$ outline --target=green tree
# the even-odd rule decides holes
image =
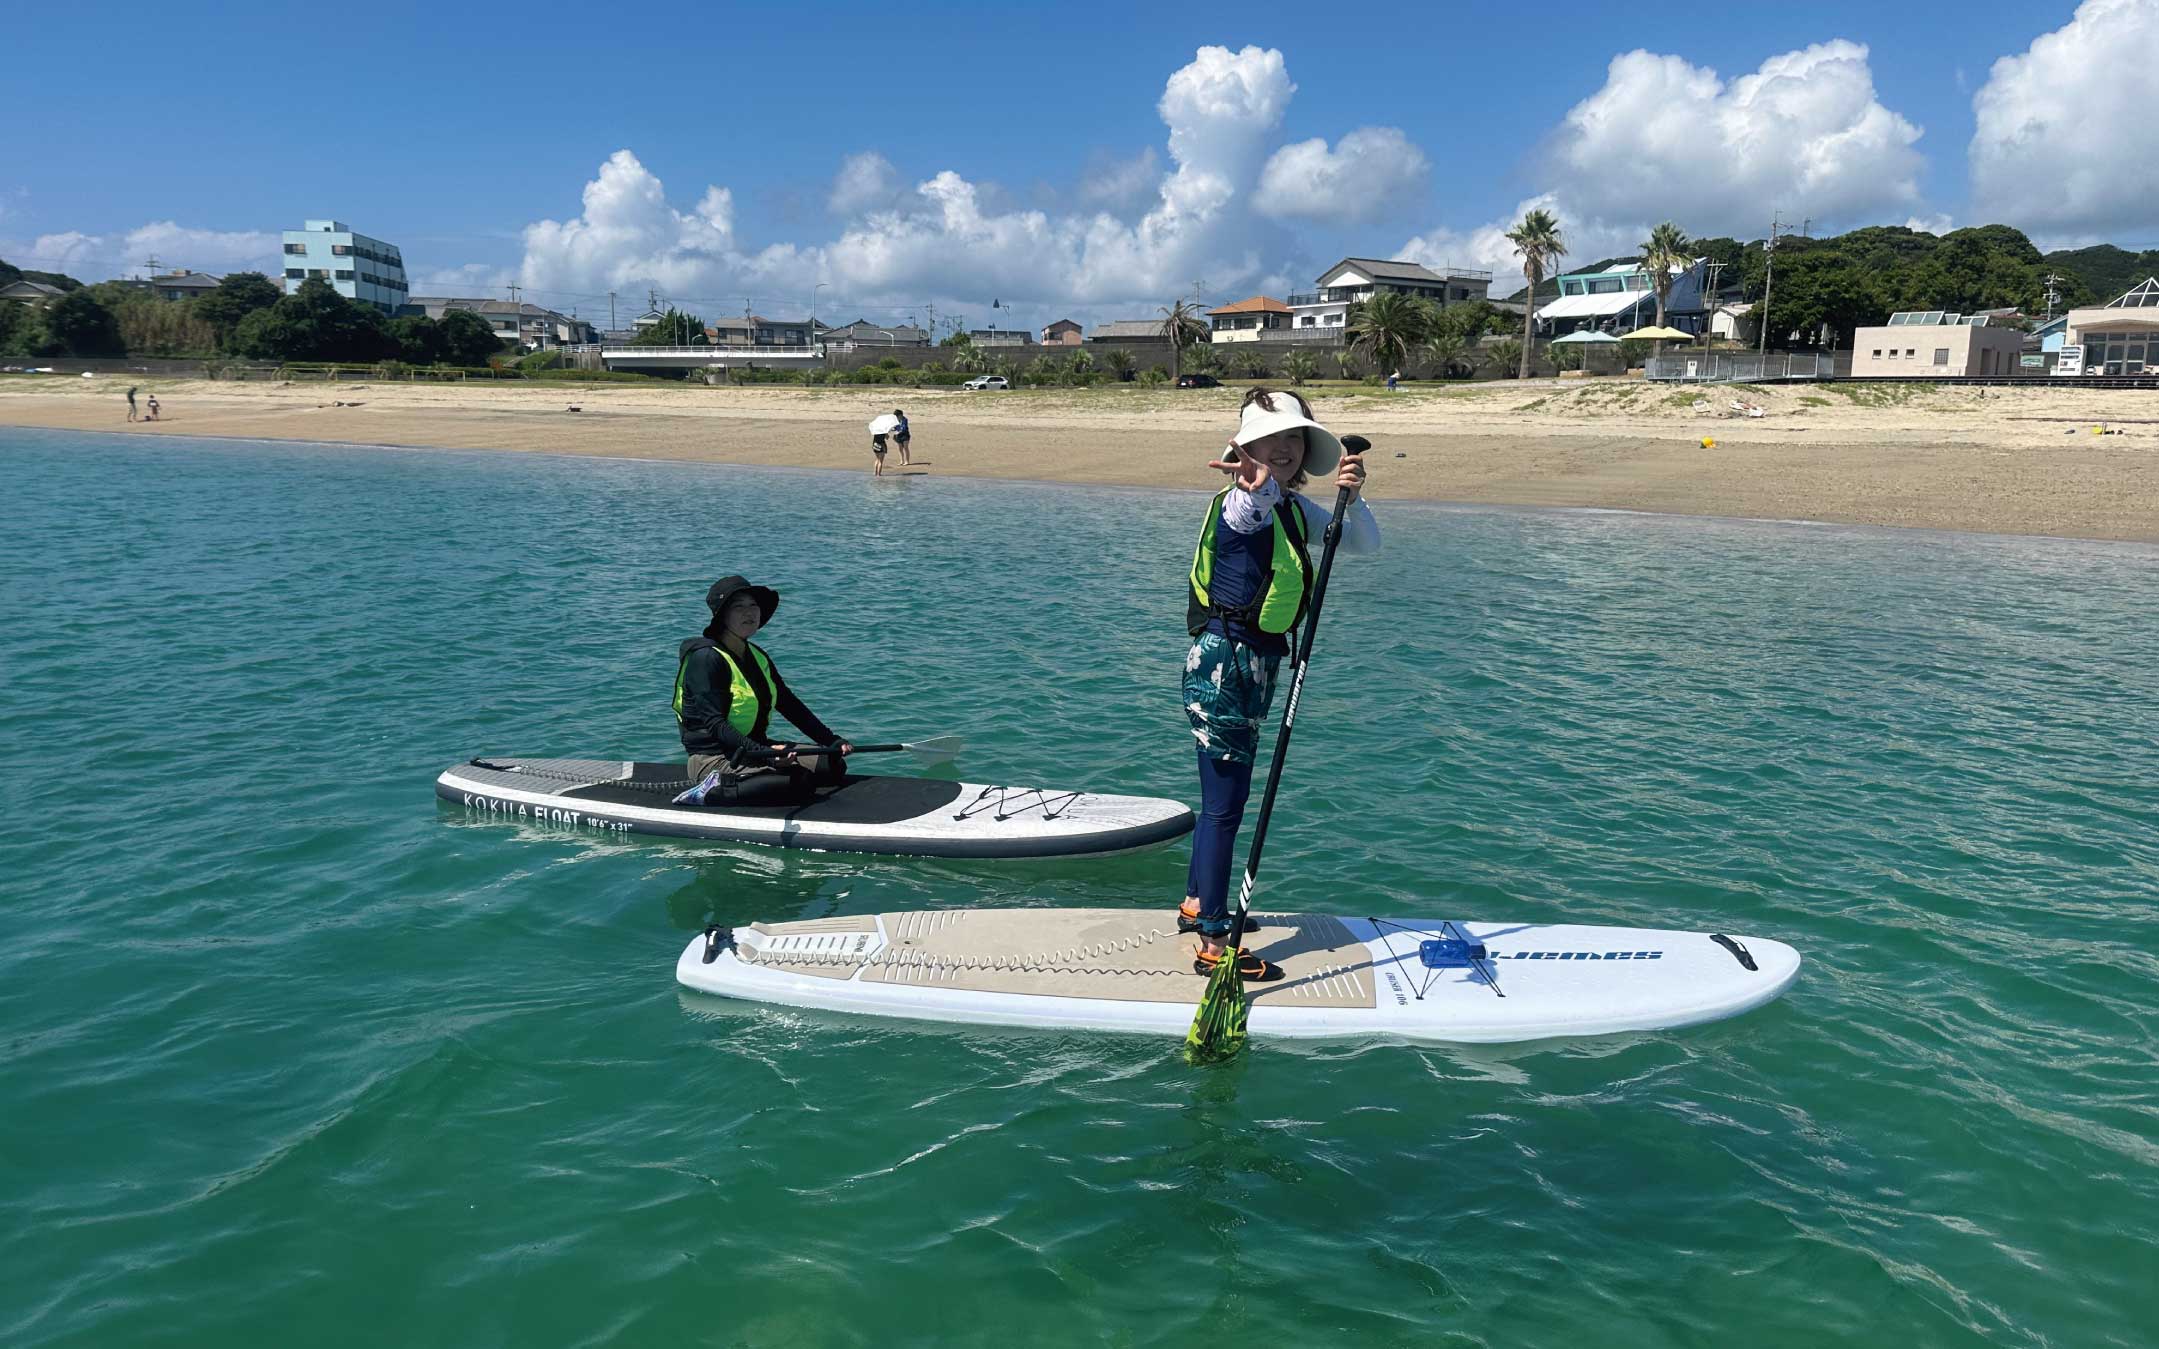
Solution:
[[[309,278],[292,294],[246,316],[234,330],[232,348],[245,357],[284,361],[373,362],[395,354],[384,315],[372,306],[348,301],[321,278]]]
[[[1241,377],[1257,380],[1265,378],[1269,374],[1270,359],[1268,353],[1257,343],[1247,343],[1240,346],[1230,358],[1233,371]]]
[[[1211,344],[1202,344],[1195,347],[1182,363],[1182,373],[1219,376],[1222,366],[1221,358]]]
[[[1290,352],[1281,362],[1282,370],[1294,385],[1301,385],[1315,377],[1318,371],[1318,360],[1308,351],[1297,349]]]
[[[1350,308],[1345,329],[1352,352],[1382,372],[1397,370],[1408,361],[1410,352],[1429,335],[1435,314],[1431,305],[1420,298],[1392,291],[1380,291]]]
[[[1082,348],[1072,352],[1067,362],[1067,370],[1079,382],[1087,382],[1087,378],[1093,374],[1096,364],[1093,354]]]
[[[1138,381],[1142,386],[1150,389],[1159,387],[1166,383],[1169,377],[1163,367],[1157,365],[1149,367],[1138,375]]]
[[[1690,243],[1676,224],[1666,221],[1655,226],[1643,246],[1642,266],[1648,270],[1656,300],[1656,327],[1665,325],[1669,297],[1674,284],[1673,269],[1690,266],[1693,260]],[[1661,352],[1663,343],[1657,342],[1655,350]]]
[[[56,300],[43,312],[44,325],[52,343],[58,348],[53,354],[89,357],[120,356],[126,354],[126,346],[114,314],[85,289],[76,289]]]
[[[240,322],[249,314],[275,304],[283,296],[280,287],[259,272],[237,272],[224,277],[215,290],[193,301],[198,316],[212,327],[220,345],[228,345]]]
[[[1136,360],[1131,351],[1123,348],[1112,348],[1105,354],[1105,360],[1120,382],[1132,381],[1136,365]]]
[[[424,366],[437,364],[441,360],[442,344],[439,325],[426,315],[410,315],[391,320],[389,327],[390,337],[395,346],[397,359],[408,364]]]
[[[656,321],[635,338],[635,345],[678,346],[706,345],[708,341],[705,326],[699,317],[671,307]]]
[[[1534,350],[1534,323],[1538,285],[1543,279],[1547,268],[1567,252],[1560,225],[1549,211],[1540,208],[1528,211],[1515,228],[1507,232],[1506,236],[1522,259],[1523,273],[1527,284],[1523,336],[1520,348],[1518,378],[1527,379]]]
[[[1171,354],[1170,378],[1174,380],[1183,373],[1183,364],[1186,351],[1209,343],[1208,330],[1197,305],[1178,299],[1171,306],[1158,310],[1162,317],[1157,333],[1170,344]]]
[[[471,310],[451,309],[436,323],[438,360],[447,365],[476,368],[487,365],[505,351],[502,338],[485,318]]]
[[[1489,353],[1496,367],[1504,377],[1510,369],[1519,371],[1514,377],[1526,378],[1528,363],[1526,350],[1519,339],[1508,337],[1494,342],[1489,349]]]

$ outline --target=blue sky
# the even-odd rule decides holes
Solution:
[[[2159,68],[2159,0],[1981,3],[1945,23],[1931,5],[1742,6],[1651,15],[1619,7],[1423,6],[1327,25],[1311,7],[1254,3],[1162,15],[1151,8],[718,7],[356,6],[348,19],[299,22],[282,7],[42,6],[12,16],[11,106],[44,110],[0,154],[0,257],[92,277],[126,272],[148,256],[212,271],[275,263],[274,231],[326,214],[402,246],[417,289],[476,293],[514,281],[558,308],[651,288],[702,307],[796,313],[817,293],[821,310],[900,316],[932,305],[987,321],[989,299],[1010,297],[1020,321],[1111,316],[1203,281],[1211,303],[1288,287],[1348,252],[1505,268],[1495,232],[1531,201],[1557,208],[1583,262],[1624,249],[1646,224],[1669,216],[1692,233],[1764,234],[1772,209],[1825,230],[1869,223],[1960,225],[2004,219],[2051,243],[2159,238],[2159,122],[2148,110],[2151,71]],[[2092,135],[2092,63],[2122,68],[2121,136]]]

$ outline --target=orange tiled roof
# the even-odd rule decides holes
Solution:
[[[1287,314],[1292,312],[1286,304],[1270,297],[1262,296],[1255,296],[1244,300],[1219,307],[1209,311],[1211,315],[1254,313],[1280,313]]]

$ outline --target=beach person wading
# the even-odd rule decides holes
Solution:
[[[1296,491],[1313,473],[1353,492],[1338,546],[1342,554],[1373,554],[1380,548],[1379,527],[1360,495],[1366,472],[1360,456],[1344,453],[1340,440],[1312,419],[1308,404],[1296,393],[1253,388],[1244,397],[1238,430],[1224,454],[1207,465],[1232,479],[1209,503],[1189,574],[1188,628],[1192,641],[1183,666],[1182,697],[1197,747],[1202,806],[1195,826],[1185,899],[1178,913],[1178,930],[1200,934],[1194,972],[1211,974],[1225,947],[1232,921],[1227,904],[1232,849],[1249,797],[1257,746],[1275,691],[1276,673],[1307,606],[1316,569],[1307,545],[1325,531],[1330,511]],[[1240,950],[1239,972],[1248,982],[1280,978],[1279,967]]]
[[[809,800],[819,787],[837,784],[845,777],[844,756],[853,748],[816,717],[786,685],[766,651],[748,640],[771,620],[780,600],[777,592],[732,574],[713,583],[706,600],[714,618],[701,635],[681,643],[672,705],[694,786],[676,799],[689,805],[784,804]],[[819,745],[836,746],[838,753],[798,753],[794,743],[773,740],[766,734],[774,710]]]

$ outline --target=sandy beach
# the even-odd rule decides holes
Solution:
[[[1567,506],[2159,542],[2159,396],[2148,392],[1862,385],[1680,388],[1631,380],[1562,381],[1313,391],[1316,415],[1333,429],[1371,438],[1372,497],[1540,506]],[[1234,425],[1239,391],[1112,388],[971,393],[955,390],[544,384],[289,383],[10,376],[0,380],[0,424],[157,435],[243,437],[778,465],[869,472],[866,420],[904,405],[915,428],[915,469],[892,472],[1201,489],[1221,481],[1205,465]],[[126,423],[124,392],[131,382],[164,405],[160,423]],[[1759,405],[1762,417],[1737,415],[1734,400]]]

